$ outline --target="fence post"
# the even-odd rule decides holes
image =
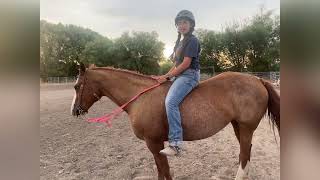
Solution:
[[[272,82],[272,72],[269,72],[269,78]]]

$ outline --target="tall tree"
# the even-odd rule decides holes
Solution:
[[[147,33],[149,32],[132,32],[132,35],[129,34],[129,32],[124,32],[121,37],[115,40],[114,45],[114,52],[117,63],[116,63],[118,67],[124,68],[137,71],[146,74],[157,74],[160,68],[159,63],[163,58],[164,43],[158,40],[158,34],[155,32]]]
[[[201,45],[200,60],[200,65],[202,69],[202,73],[203,72],[211,73],[212,69],[209,68],[214,68],[214,71],[220,72],[222,70],[218,64],[219,60],[219,55],[223,50],[222,38],[222,34],[221,33],[217,33],[211,30],[199,29],[195,33],[199,40]]]
[[[248,63],[247,55],[248,53],[248,42],[246,38],[246,34],[243,30],[241,26],[236,23],[231,26],[227,27],[223,36],[223,44],[224,48],[223,52],[220,57],[220,63],[222,67],[226,70],[238,71],[240,72],[244,71],[246,66]]]
[[[280,34],[277,33],[280,29],[280,24],[275,26],[275,22],[272,17],[272,11],[264,12],[262,8],[260,13],[253,18],[252,23],[248,25],[245,29],[247,33],[247,38],[249,42],[249,53],[248,57],[251,63],[248,66],[248,70],[253,71],[272,71],[272,65],[276,64],[276,61],[280,61],[279,57],[280,51],[279,52],[280,38]]]
[[[279,16],[272,17],[272,11],[265,12],[262,8],[261,12],[248,21],[237,22],[227,26],[222,32],[216,32],[214,31],[201,29],[196,31],[196,34],[200,41],[202,48],[200,62],[202,67],[207,67],[214,66],[216,71],[229,71],[227,70],[236,71],[279,71],[280,65],[280,21]]]
[[[114,56],[113,49],[113,42],[107,38],[103,37],[101,38],[95,40],[95,41],[87,43],[85,49],[83,50],[81,58],[81,62],[88,63],[96,64],[96,65],[101,67],[104,66],[114,66],[116,63]]]
[[[77,75],[76,62],[79,61],[82,54],[82,52],[85,48],[87,43],[94,41],[99,38],[102,38],[102,36],[92,30],[72,25],[52,24],[42,20],[40,23],[40,68],[42,76],[72,76]]]

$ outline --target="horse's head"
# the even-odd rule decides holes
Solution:
[[[93,81],[92,76],[89,75],[88,70],[82,62],[79,69],[79,74],[75,86],[74,84],[75,93],[71,107],[71,113],[73,116],[77,116],[82,115],[88,112],[88,109],[97,101],[101,98],[99,90],[99,88],[97,88],[95,83],[93,83]],[[94,65],[91,65],[90,69]]]

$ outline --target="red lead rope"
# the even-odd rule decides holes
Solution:
[[[135,100],[141,95],[146,92],[157,87],[161,85],[162,84],[158,83],[150,87],[145,89],[135,96],[130,100],[126,103],[122,105],[122,106],[115,109],[112,112],[101,117],[95,118],[90,118],[86,121],[91,122],[97,122],[101,123],[103,122],[107,123],[108,127],[111,127],[111,120],[122,112],[123,112],[125,107],[130,103]]]

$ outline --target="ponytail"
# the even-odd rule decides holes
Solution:
[[[178,37],[175,43],[174,49],[174,53],[175,52],[177,48],[181,38],[182,35],[179,31],[178,36]]]
[[[178,37],[175,43],[175,45],[172,53],[169,58],[171,61],[174,61],[175,52],[177,48],[181,38],[181,34],[182,33],[178,32]]]

